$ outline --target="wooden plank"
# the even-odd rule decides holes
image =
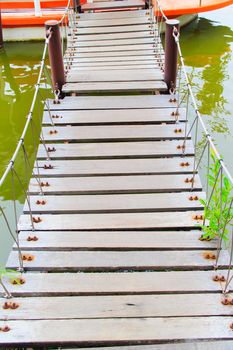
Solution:
[[[184,340],[183,342],[179,341],[178,343],[173,344],[171,343],[155,345],[134,345],[124,346],[104,347],[106,346],[102,347],[95,348],[91,347],[85,348],[85,350],[214,350],[232,350],[233,346],[233,341],[229,340],[221,341],[220,340],[210,341],[211,340],[205,341],[193,340],[192,342]],[[74,350],[72,349],[65,349],[68,350]]]
[[[139,158],[143,157],[145,158],[167,156],[171,157],[174,156],[182,156],[182,149],[179,149],[183,142],[177,141],[173,141],[153,142],[145,141],[143,142],[125,142],[95,143],[87,143],[49,144],[46,145],[47,152],[44,145],[40,143],[37,155],[37,159],[47,159],[49,154],[51,159],[57,160],[62,159],[87,159],[100,158],[104,159],[111,158]],[[194,155],[194,149],[191,140],[187,140],[184,154],[190,156]]]
[[[14,345],[30,345],[39,344],[51,346],[70,345],[75,345],[80,346],[101,344],[108,345],[136,344],[140,343],[147,344],[169,341],[193,340],[198,339],[207,340],[222,339],[232,339],[232,331],[229,326],[232,321],[232,317],[226,316],[224,317],[198,317],[188,318],[184,317],[180,318],[150,318],[112,319],[52,320],[16,321],[8,321],[11,331],[6,333],[0,333],[0,343],[5,346]],[[30,339],[27,335],[30,334]]]
[[[197,228],[198,224],[202,224],[202,220],[193,219],[197,216],[203,215],[203,211],[186,211],[184,212],[173,212],[151,213],[150,212],[144,213],[110,213],[106,214],[102,213],[98,214],[57,214],[56,216],[48,214],[38,215],[41,221],[34,224],[36,230],[114,230],[155,229],[164,229],[168,228],[172,229],[176,228],[178,229],[185,228],[190,229]],[[31,230],[32,228],[30,215],[20,215],[18,226],[19,230]]]
[[[150,43],[149,44],[127,45],[119,45],[92,47],[74,47],[72,51],[74,54],[79,56],[89,54],[95,55],[99,53],[100,54],[108,55],[113,53],[113,52],[118,54],[116,55],[119,55],[123,53],[124,55],[128,53],[129,52],[137,52],[139,55],[141,50],[141,52],[147,51],[148,54],[155,55],[155,53],[158,53],[158,49],[154,47],[154,45]]]
[[[122,18],[106,19],[98,20],[92,19],[94,20],[82,20],[78,21],[77,26],[77,31],[81,28],[86,28],[84,27],[91,28],[92,26],[93,35],[95,32],[95,27],[107,27],[118,26],[122,26],[127,25],[125,26],[135,25],[137,29],[137,27],[143,26],[149,24],[150,26],[150,18],[146,16],[141,16],[143,17]]]
[[[61,100],[59,104],[54,104],[53,99],[47,99],[47,107],[45,104],[45,110],[49,108],[51,110],[88,110],[109,109],[107,110],[116,109],[145,109],[157,108],[155,109],[164,108],[177,108],[177,95],[172,96],[172,102],[170,95],[138,95],[136,96],[86,96],[66,97]]]
[[[118,70],[119,72],[119,66],[115,66],[111,65],[102,66],[96,65],[98,66],[93,65],[89,66],[77,65],[72,65],[72,69],[71,69],[67,67],[67,72],[86,71],[94,71],[99,70],[97,71],[108,70]],[[123,64],[125,65],[121,65],[120,70],[122,74],[124,74],[124,70],[146,69],[149,70],[158,68],[158,65],[157,68],[155,64],[148,65],[150,64],[143,65],[145,64],[133,65],[129,65]]]
[[[128,50],[124,50],[123,46],[121,51],[115,50],[109,51],[105,51],[103,50],[91,52],[88,50],[85,51],[85,49],[81,51],[81,49],[78,51],[74,51],[74,54],[72,55],[72,59],[91,58],[103,57],[105,58],[103,59],[110,57],[115,57],[142,56],[150,56],[154,59],[155,57],[159,57],[159,56],[153,48],[149,49],[140,49],[136,49],[136,47],[129,47],[128,45]],[[66,58],[68,57],[70,56],[66,56]]]
[[[53,122],[57,125],[91,125],[106,124],[110,125],[121,124],[138,124],[136,123],[145,124],[153,124],[166,122],[167,123],[175,123],[177,116],[173,115],[176,111],[176,108],[166,108],[162,109],[143,109],[143,111],[136,109],[126,110],[122,109],[107,111],[109,110],[81,110],[83,111],[75,110],[65,110],[57,112],[52,112],[51,115]],[[178,117],[179,121],[186,121],[186,111],[184,108],[180,108]],[[48,111],[44,111],[43,120],[43,124],[51,124],[51,120],[50,115]]]
[[[52,177],[63,176],[61,177],[72,176],[77,176],[122,175],[126,174],[130,175],[151,174],[193,174],[193,158],[189,157],[174,157],[176,158],[148,159],[120,159],[108,160],[110,159],[102,160],[99,159],[95,160],[73,160],[72,162],[68,160],[57,161],[53,160],[49,161],[39,161],[38,164],[41,176]],[[183,166],[184,163],[190,165]],[[37,175],[37,170],[35,167],[35,172]]]
[[[68,56],[68,55],[64,57],[64,63],[72,65],[88,63],[91,64],[101,63],[102,64],[106,63],[115,64],[115,63],[119,65],[125,63],[130,64],[134,64],[136,60],[137,63],[140,62],[144,64],[150,64],[153,62],[158,62],[158,57],[156,57],[148,55],[137,55],[133,56],[128,54],[124,56],[111,56],[105,57],[104,61],[104,63],[102,58],[100,57],[88,57],[90,58],[80,57],[78,58],[74,56]]]
[[[88,21],[86,21],[86,27],[77,27],[74,31],[74,35],[78,35],[101,34],[120,33],[125,33],[144,32],[150,32],[152,28],[151,27],[150,23],[143,25],[138,25],[136,24],[132,25],[116,26],[111,26],[95,27],[93,28],[88,26]]]
[[[96,43],[96,41],[101,41],[102,45],[104,40],[105,41],[114,40],[127,39],[140,39],[152,38],[154,41],[154,35],[152,31],[146,31],[142,32],[138,31],[140,32],[117,33],[99,34],[80,35],[76,36],[68,37],[68,40],[74,43],[84,43],[91,42]]]
[[[149,11],[147,10],[139,10],[135,11],[129,10],[131,11],[124,10],[126,11],[101,12],[87,13],[81,13],[76,16],[76,17],[79,21],[86,20],[93,20],[104,19],[121,18],[140,17],[149,16]]]
[[[159,67],[156,62],[151,62],[144,64],[144,63],[140,61],[127,62],[128,61],[124,62],[121,62],[114,64],[114,62],[106,62],[106,65],[102,62],[98,62],[94,63],[90,62],[84,63],[75,63],[70,66],[69,67],[69,63],[65,68],[68,72],[70,69],[75,70],[81,70],[79,69],[86,70],[93,70],[100,69],[98,70],[105,69],[113,69],[117,70],[134,69],[140,68],[145,69],[159,69]]]
[[[161,91],[167,91],[167,86],[165,82],[161,81],[153,81],[149,82],[145,81],[117,82],[95,82],[83,83],[78,82],[68,83],[63,86],[63,93],[70,93],[74,92],[81,93],[104,92],[109,92],[134,91],[152,91],[156,90]],[[120,72],[124,75],[124,71],[116,71]],[[71,78],[75,75],[73,71]],[[107,71],[103,70],[102,73]],[[110,71],[108,69],[107,73]],[[146,69],[142,71],[147,71]]]
[[[69,72],[66,77],[66,82],[81,82],[85,83],[90,82],[113,82],[111,81],[127,82],[134,81],[132,82],[143,81],[150,81],[163,80],[163,73],[159,70],[155,68],[147,71],[136,70],[132,71],[133,70],[125,70],[123,74],[122,74],[121,70],[107,72],[103,71],[90,71],[92,70],[81,72],[73,71],[72,68]]]
[[[92,47],[98,46],[98,48],[108,46],[134,45],[149,44],[154,44],[154,38],[155,37],[151,36],[150,37],[136,38],[132,37],[128,38],[116,38],[112,39],[110,38],[105,40],[101,39],[93,41],[72,41],[71,44],[73,48],[75,48]]]
[[[181,140],[185,139],[185,123],[180,123],[176,124],[141,125],[120,125],[108,126],[104,125],[94,126],[55,126],[57,127],[45,126],[42,129],[43,137],[46,142],[63,141],[83,142],[104,141],[112,141],[116,140],[121,141],[144,141],[148,140],[152,141],[159,140]],[[173,144],[173,146],[171,141],[171,145],[176,149],[177,143]],[[188,126],[186,130],[190,130]],[[177,130],[181,130],[178,133]],[[180,141],[181,145],[182,141]]]
[[[43,184],[48,182],[48,186],[42,188],[45,195],[78,194],[99,194],[106,193],[110,194],[115,193],[145,193],[168,192],[187,191],[191,189],[191,183],[186,182],[187,175],[142,175],[132,176],[129,175],[117,177],[116,176],[80,177],[44,178],[39,179]],[[32,178],[30,182],[29,190],[31,194],[36,194],[40,193],[40,188],[38,182],[35,178]],[[200,191],[202,188],[199,176],[196,174],[193,187],[194,191]]]
[[[121,9],[119,10],[125,9],[134,8],[132,9],[139,8],[145,8],[145,2],[141,0],[121,0],[120,2],[118,1],[106,1],[98,2],[86,3],[82,5],[82,11],[99,10],[109,10],[114,9],[112,10]]]
[[[174,295],[171,299],[171,295],[139,295],[119,296],[115,295],[111,296],[87,296],[59,297],[53,298],[49,297],[25,298],[14,298],[14,302],[21,306],[17,309],[9,312],[8,320],[68,319],[112,318],[148,317],[167,317],[202,316],[232,316],[232,307],[222,305],[221,301],[223,297],[221,294],[202,294],[192,294]],[[6,312],[0,309],[0,320],[4,320]],[[0,299],[0,306],[5,303],[5,299]],[[34,312],[31,312],[32,308]]]
[[[92,348],[87,348],[84,350],[214,350],[232,350],[233,346],[233,341],[228,340],[224,341],[218,341],[220,340],[212,341],[202,341],[194,340],[193,342],[189,342],[185,341],[182,343],[180,342],[175,344],[169,343],[170,344],[148,345],[136,345],[124,346],[105,347]],[[73,350],[71,349],[66,349],[69,350]]]
[[[212,278],[216,275],[216,271],[168,271],[164,272],[158,271],[153,272],[115,272],[106,274],[102,273],[28,273],[21,275],[25,280],[24,285],[14,285],[10,282],[9,278],[3,277],[4,282],[9,291],[16,297],[40,296],[91,295],[109,295],[116,294],[120,295],[129,294],[167,294],[202,293],[222,293],[222,285],[218,282],[214,282]],[[226,277],[227,271],[218,269],[218,273]],[[230,284],[229,292],[232,292],[232,287]],[[2,287],[0,286],[1,293],[3,293]]]
[[[37,240],[27,240],[29,236],[33,237],[36,233],[33,231],[21,231],[19,235],[20,246],[23,251],[33,250],[34,251],[46,250],[50,251],[69,250],[77,251],[82,250],[125,250],[129,251],[134,249],[141,250],[173,250],[177,249],[182,250],[187,250],[194,249],[199,250],[216,249],[216,241],[203,241],[199,240],[201,231],[197,230],[183,231],[115,231],[111,232],[97,231],[99,232],[91,231],[65,231],[37,231],[36,234]],[[16,244],[13,249],[17,249]]]
[[[73,271],[100,272],[128,270],[134,271],[159,270],[166,270],[170,271],[177,270],[213,270],[215,260],[203,258],[205,253],[198,251],[138,251],[133,251],[64,251],[27,251],[26,253],[33,257],[33,261],[24,261],[24,267],[25,271],[45,271],[49,272],[62,271]],[[10,269],[17,269],[18,265],[18,252],[12,251],[8,259],[6,267]],[[228,252],[224,250],[220,253],[219,264],[222,268],[228,268],[229,258]]]
[[[41,196],[30,196],[30,208],[32,213],[97,213],[102,212],[106,213],[119,212],[151,212],[192,210],[197,209],[203,209],[203,206],[199,200],[189,200],[190,196],[196,196],[200,199],[205,199],[205,192],[191,192],[181,192],[179,193],[129,194],[96,195],[98,196],[88,195],[64,195],[56,196],[58,195],[43,196],[44,204],[37,204],[37,202],[41,200]],[[27,201],[24,206],[24,213],[29,213],[30,211]]]

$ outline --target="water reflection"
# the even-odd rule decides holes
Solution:
[[[43,47],[43,43],[13,43],[11,44],[6,44],[4,50],[0,50],[0,103],[1,117],[0,140],[0,176],[1,176],[10,160],[23,129],[31,104],[35,89],[34,86],[37,80]],[[12,177],[10,173],[1,189],[1,206],[4,207],[6,215],[11,225],[12,232],[15,232],[15,218],[13,198],[16,198],[17,218],[22,211],[22,205],[25,199],[23,189],[15,177],[14,184],[12,188]],[[9,253],[12,243],[7,227],[2,215],[0,215],[0,265],[4,263]],[[27,187],[27,182],[29,174],[28,169],[25,165],[25,160],[22,151],[17,158],[14,166],[25,188]],[[31,164],[33,164],[34,143],[32,141],[32,134],[28,133],[25,144]],[[42,114],[42,106],[41,101],[38,101],[34,115],[36,122],[38,132],[39,130],[40,118]]]
[[[231,60],[232,53],[231,48],[231,44],[233,41],[233,30],[226,26],[221,25],[217,22],[209,20],[205,18],[199,18],[183,30],[181,35],[183,52],[185,57],[185,65],[196,69],[192,71],[193,79],[193,83],[199,106],[200,112],[208,117],[208,122],[213,133],[228,133],[229,129],[227,121],[227,117],[232,114],[227,105],[228,101],[224,96],[224,82],[229,79],[229,70],[228,66]]]

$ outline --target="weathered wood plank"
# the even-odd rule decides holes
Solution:
[[[63,144],[55,143],[46,145],[47,152],[44,145],[40,143],[37,155],[37,159],[47,159],[49,153],[50,157],[55,160],[64,159],[87,159],[100,158],[104,159],[111,158],[145,158],[166,156],[170,157],[177,156],[181,156],[183,153],[181,146],[182,146],[182,141],[177,141],[167,141],[159,142],[155,141],[133,142],[127,141],[129,142],[89,143],[69,143]],[[185,143],[185,149],[184,154],[189,156],[194,155],[194,148],[191,140],[187,140]]]
[[[226,317],[198,317],[188,318],[184,317],[180,318],[152,318],[112,319],[52,320],[16,321],[8,321],[11,331],[6,333],[0,333],[0,343],[3,345],[29,345],[40,344],[52,346],[53,345],[91,345],[95,344],[110,345],[135,344],[139,343],[148,344],[159,342],[201,339],[203,340],[226,339],[232,339],[232,331],[229,325],[232,323],[232,317],[224,316]],[[27,335],[30,334],[30,339]]]
[[[142,81],[147,82],[145,81],[150,81],[163,80],[163,75],[161,71],[157,69],[153,69],[144,71],[134,69],[134,71],[130,70],[125,70],[123,74],[121,70],[107,72],[103,71],[91,71],[93,70],[79,72],[71,69],[68,74],[66,78],[66,83],[75,82],[80,82],[84,83],[93,82],[111,82],[116,81],[123,82],[127,82],[134,81],[132,82]]]
[[[188,211],[184,212],[173,212],[151,213],[132,213],[84,214],[57,214],[56,216],[48,214],[39,215],[40,222],[34,224],[36,230],[119,230],[124,229],[128,230],[135,229],[164,229],[169,228],[174,229],[187,228],[191,229],[197,227],[198,223],[202,225],[202,220],[197,220],[193,218],[197,215],[203,215],[203,212],[199,211]],[[31,230],[32,228],[30,215],[20,215],[18,226],[19,230]]]
[[[92,348],[94,347],[89,348],[85,348],[85,350],[214,350],[232,350],[233,346],[233,341],[229,340],[221,341],[217,340],[213,341],[201,341],[195,340],[192,342],[184,340],[183,342],[179,341],[179,342],[175,344],[169,343],[170,344],[148,345],[135,345],[123,346],[105,347]],[[66,349],[69,350],[73,350],[71,349]]]
[[[130,55],[127,55],[123,56],[106,56],[104,60],[104,63],[109,64],[120,64],[120,65],[124,63],[134,64],[136,62],[140,62],[144,64],[151,64],[152,62],[156,62],[158,63],[159,58],[156,56],[146,56],[140,55],[134,56]],[[70,57],[64,57],[64,63],[67,64],[71,65],[82,64],[86,63],[93,64],[99,63],[103,64],[103,59],[100,57],[88,57],[90,58],[72,56]]]
[[[172,97],[172,102],[170,95],[137,95],[137,97],[133,96],[86,96],[66,97],[58,104],[54,104],[53,99],[48,99],[47,103],[51,111],[52,110],[88,110],[109,109],[107,110],[116,109],[146,109],[173,108],[177,108],[177,96]],[[45,110],[48,108],[45,104]]]
[[[104,41],[126,39],[153,38],[154,40],[154,32],[147,30],[149,31],[139,32],[132,32],[124,33],[126,32],[120,33],[99,34],[80,35],[74,36],[71,38],[68,37],[69,40],[74,43],[80,43],[91,42],[95,43],[97,41],[101,41],[101,44],[103,43],[102,41]]]
[[[151,31],[151,27],[149,23],[144,25],[143,24],[139,25],[134,24],[121,26],[114,26],[92,27],[89,28],[88,26],[84,27],[77,27],[75,31],[74,30],[74,34],[80,35],[99,34],[118,33],[125,33],[144,32],[149,32]],[[88,24],[89,20],[86,20],[86,25]]]
[[[232,306],[225,306],[220,302],[224,297],[220,294],[201,294],[192,294],[174,295],[171,299],[171,295],[137,295],[119,296],[115,295],[111,296],[87,296],[59,297],[53,298],[49,297],[25,298],[14,298],[14,302],[20,305],[18,309],[8,312],[8,320],[68,319],[112,318],[148,317],[171,317],[194,316],[232,316]],[[6,311],[0,308],[0,320],[4,320]],[[0,299],[0,305],[5,304],[5,299]]]
[[[119,9],[121,10],[124,9],[134,8],[132,9],[139,8],[145,8],[145,2],[141,0],[123,0],[119,2],[117,1],[104,1],[98,2],[86,3],[82,5],[82,9],[85,13],[85,11],[96,10],[109,10],[114,9],[112,10]]]
[[[103,19],[92,19],[87,20],[83,19],[78,21],[76,28],[80,28],[87,27],[89,28],[94,27],[99,27],[118,26],[122,26],[127,25],[125,26],[134,25],[139,26],[141,25],[150,24],[150,20],[149,16],[140,16],[138,17],[117,18]],[[92,4],[86,4],[87,6],[91,6],[94,4],[95,7],[96,2]],[[117,4],[117,1],[111,3]]]
[[[83,71],[94,71],[99,70],[97,71],[115,70],[119,71],[119,66],[106,65],[106,66],[93,66],[72,65],[72,69],[71,69],[67,67],[67,72],[72,73],[72,72]],[[137,65],[121,65],[120,68],[121,73],[124,74],[124,70],[133,70],[137,69],[150,70],[155,68],[155,66],[154,64],[148,65],[150,64],[143,65],[145,64]]]
[[[67,65],[66,69],[70,69],[69,67],[73,67],[73,69],[78,69],[83,68],[87,69],[100,68],[114,68],[122,70],[123,69],[125,69],[121,67],[126,67],[126,66],[130,67],[127,69],[134,69],[134,68],[139,66],[148,67],[149,69],[154,68],[158,68],[159,66],[157,61],[155,60],[146,60],[144,63],[143,60],[128,60],[124,61],[109,61],[103,62],[99,61],[95,62],[96,61],[90,62],[71,62],[70,66],[69,65],[68,61],[65,61]]]
[[[68,160],[61,160],[39,161],[38,165],[40,169],[40,176],[55,177],[77,176],[122,175],[126,174],[130,175],[151,174],[193,174],[194,161],[192,157],[174,157],[176,158],[134,159],[108,159],[100,160],[102,159],[82,160],[72,160],[72,162]],[[37,174],[37,163],[35,166],[35,174]]]
[[[59,125],[69,125],[80,125],[117,124],[134,124],[141,123],[139,124],[168,123],[175,123],[177,116],[180,121],[186,121],[186,113],[185,109],[181,108],[179,110],[179,116],[174,115],[176,112],[176,108],[165,108],[163,109],[145,109],[141,110],[135,109],[126,110],[122,109],[112,110],[111,111],[107,110],[65,110],[54,112],[44,111],[43,120],[43,124],[51,124],[51,117],[54,124]]]
[[[215,262],[215,260],[203,258],[205,253],[198,251],[139,251],[133,251],[64,251],[27,251],[26,253],[33,257],[33,261],[24,261],[24,267],[25,271],[74,271],[99,272],[114,271],[129,270],[133,271],[160,270],[167,270],[171,271],[176,270],[213,270]],[[12,250],[7,262],[7,268],[12,269],[17,269],[18,265],[18,252]],[[222,268],[228,268],[229,256],[228,251],[224,250],[220,253],[219,264]]]
[[[145,193],[168,192],[187,191],[191,190],[191,183],[185,181],[187,177],[186,175],[142,175],[132,176],[128,175],[118,177],[114,176],[82,177],[77,177],[45,178],[41,178],[40,181],[44,184],[48,182],[48,186],[43,186],[43,192],[45,195],[60,194],[94,194],[109,193],[107,194],[116,193]],[[30,180],[29,190],[31,194],[36,194],[40,193],[40,188],[38,182],[34,177]],[[196,175],[194,180],[193,191],[200,191],[202,187],[199,175]]]
[[[90,47],[95,47],[97,46],[98,48],[108,46],[114,46],[133,45],[150,44],[154,45],[154,38],[152,35],[148,37],[138,38],[131,37],[129,38],[117,38],[111,39],[111,38],[103,40],[103,39],[96,40],[92,41],[91,42],[89,37],[89,41],[71,41],[70,43],[73,48],[77,48],[77,49],[85,47],[92,48]]]
[[[180,140],[185,139],[185,123],[179,123],[175,124],[141,125],[120,125],[108,126],[104,125],[92,126],[55,126],[57,127],[46,126],[42,127],[43,137],[46,142],[66,141],[79,142],[113,141],[139,141],[174,140]],[[173,141],[171,141],[171,146],[176,148],[178,143],[172,144]],[[187,130],[189,130],[189,126],[187,126]],[[182,146],[182,141],[179,142]],[[190,139],[190,136],[186,137]],[[127,147],[126,143],[125,147]]]
[[[203,241],[199,240],[201,233],[197,228],[196,230],[184,231],[118,231],[108,232],[100,231],[96,232],[84,231],[85,232],[77,231],[37,231],[36,234],[37,240],[28,240],[28,237],[35,237],[35,231],[21,231],[19,237],[21,249],[25,251],[30,250],[36,251],[37,250],[57,250],[55,251],[64,250],[119,250],[131,250],[135,249],[140,250],[173,250],[177,249],[182,250],[187,250],[194,249],[199,250],[216,249],[216,243],[214,240],[210,241]],[[16,245],[14,245],[14,249],[17,249]]]
[[[213,281],[213,277],[216,275],[216,271],[167,271],[165,272],[156,271],[152,272],[132,272],[92,273],[29,273],[21,274],[25,281],[24,285],[13,285],[8,278],[3,276],[4,283],[8,289],[15,297],[20,296],[28,297],[29,296],[42,296],[89,295],[109,295],[116,294],[120,295],[129,294],[167,294],[202,293],[211,293],[222,292],[222,287],[221,283]],[[219,269],[218,273],[226,277],[227,271]],[[228,292],[233,292],[231,284]],[[0,290],[3,293],[1,285]]]
[[[121,18],[140,17],[147,16],[149,15],[149,11],[147,10],[139,10],[135,11],[129,10],[131,11],[124,10],[126,11],[120,11],[106,12],[82,13],[81,13],[76,16],[79,21],[86,20],[93,20],[104,19]]]
[[[149,43],[150,44],[126,45],[118,45],[95,47],[72,47],[72,51],[75,55],[79,56],[83,55],[88,56],[85,54],[91,54],[95,56],[100,53],[107,55],[114,53],[115,56],[116,51],[119,56],[122,52],[125,55],[129,51],[138,52],[139,55],[141,50],[142,51],[146,51],[145,50],[154,55],[155,55],[155,53],[159,51],[155,48],[153,44]]]
[[[91,82],[87,83],[79,82],[68,83],[63,86],[63,93],[70,93],[74,92],[81,93],[108,92],[135,91],[152,91],[156,90],[161,91],[167,91],[167,86],[165,82],[161,81],[140,81],[122,82],[118,82],[112,81],[114,82]],[[124,75],[124,70],[120,72]],[[104,70],[104,72],[109,72],[108,70]],[[73,76],[73,74],[75,79],[74,73],[70,75]],[[142,71],[147,71],[146,69]]]
[[[96,58],[101,57],[103,61],[103,57],[107,59],[110,57],[120,57],[124,58],[130,56],[134,56],[132,57],[139,56],[146,56],[144,55],[151,56],[154,60],[154,58],[159,57],[159,56],[153,48],[149,49],[137,49],[133,46],[132,48],[128,47],[130,49],[125,51],[123,47],[121,51],[116,50],[110,51],[103,51],[90,52],[89,50],[85,51],[82,50],[76,51],[75,50],[72,56],[72,60],[78,59],[79,61],[83,58],[87,59],[88,58]]]
[[[180,192],[178,193],[129,194],[95,195],[57,195],[43,196],[43,201],[46,203],[42,205],[37,201],[41,201],[41,196],[30,196],[30,210],[27,202],[26,201],[23,209],[24,213],[29,213],[31,209],[31,213],[51,213],[55,214],[62,213],[95,213],[102,212],[106,213],[119,212],[149,212],[195,210],[195,209],[202,210],[203,206],[198,199],[205,199],[205,192]],[[191,200],[189,199],[197,196],[198,200]]]

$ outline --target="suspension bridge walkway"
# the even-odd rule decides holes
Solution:
[[[173,342],[181,342],[176,349],[205,349],[209,347],[227,349],[228,343],[207,343],[198,341],[228,340],[233,339],[231,287],[229,283],[229,254],[227,250],[216,248],[216,240],[200,239],[202,233],[198,226],[203,223],[203,205],[206,195],[202,188],[195,156],[196,140],[189,131],[198,119],[198,111],[193,123],[187,121],[187,109],[181,105],[180,93],[171,88],[168,94],[169,81],[164,80],[164,53],[159,34],[159,25],[141,0],[124,0],[83,5],[84,13],[78,13],[68,38],[64,61],[66,69],[66,82],[62,88],[64,99],[46,100],[43,118],[41,139],[24,209],[18,223],[19,243],[15,244],[7,262],[7,268],[18,269],[20,256],[23,269],[19,278],[2,277],[9,299],[0,298],[0,347],[35,347],[46,349],[50,346],[71,347],[91,347],[120,350],[151,349],[175,349]],[[207,144],[212,147],[211,139],[208,133]],[[220,159],[220,167],[224,173],[224,165]],[[106,12],[87,12],[99,9]],[[125,11],[110,11],[117,8]]]

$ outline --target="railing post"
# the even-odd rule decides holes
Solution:
[[[59,22],[55,20],[50,20],[45,22],[46,34],[47,37],[48,35],[48,31],[51,30],[51,35],[48,46],[49,53],[49,57],[51,69],[53,86],[54,90],[59,90],[60,92],[62,91],[62,87],[65,83],[65,76],[63,59],[62,54],[61,39],[60,35]]]
[[[73,0],[73,6],[74,12],[82,13],[81,12],[81,7],[80,0]]]
[[[178,52],[177,45],[173,36],[174,26],[178,31],[179,29],[179,20],[173,19],[169,19],[167,20],[166,21],[165,42],[165,74],[164,79],[167,84],[168,88],[168,89],[177,87],[176,86],[177,70],[177,66]]]
[[[0,48],[4,47],[3,46],[3,36],[2,27],[1,12],[1,7],[0,9]]]

